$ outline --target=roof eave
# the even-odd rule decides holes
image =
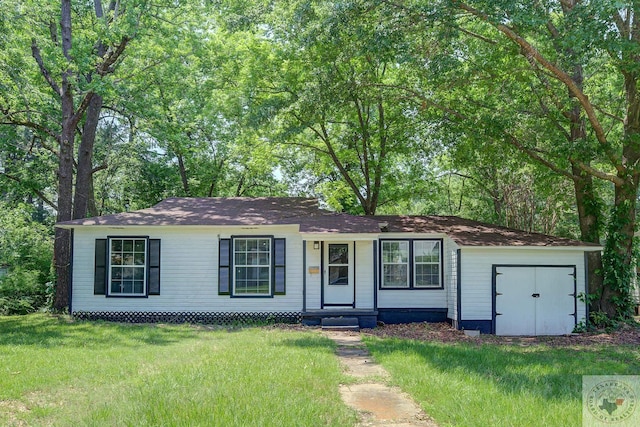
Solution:
[[[456,242],[457,245],[462,249],[471,249],[494,250],[508,249],[531,250],[567,250],[591,252],[599,251],[603,251],[603,246],[598,245],[594,246],[580,245],[571,246],[573,245],[467,245]]]

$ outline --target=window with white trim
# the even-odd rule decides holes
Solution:
[[[381,240],[381,274],[380,289],[417,289],[442,288],[442,241],[438,239],[406,239],[402,240]]]
[[[109,251],[108,260],[109,262],[108,295],[119,296],[146,296],[147,262],[147,238],[110,238],[108,247]]]
[[[415,240],[413,244],[414,278],[413,286],[421,288],[439,288],[441,285],[440,261],[441,247],[441,241],[435,241]]]
[[[271,238],[233,238],[234,277],[233,284],[233,295],[271,295],[271,279],[272,275],[271,270],[272,266],[271,257]]]
[[[382,287],[393,288],[409,288],[409,241],[382,241]]]

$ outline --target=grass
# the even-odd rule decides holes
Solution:
[[[339,384],[352,381],[345,377],[334,354],[335,344],[319,334],[266,328],[208,328],[183,325],[130,325],[96,322],[73,322],[67,318],[39,315],[0,318],[0,426],[352,426],[357,422],[357,415],[342,403],[337,392]],[[636,346],[581,346],[558,348],[539,344],[523,346],[488,343],[439,343],[365,336],[365,341],[374,358],[391,373],[391,382],[413,396],[440,426],[556,426],[581,425],[581,375],[634,374],[640,373],[640,349]]]
[[[640,349],[636,346],[584,346],[569,348],[554,348],[543,345],[526,346],[490,344],[458,343],[449,344],[408,340],[365,337],[365,341],[374,358],[390,372],[393,383],[412,395],[440,426],[582,426],[582,375],[637,375],[640,370]]]
[[[342,403],[337,392],[338,386],[344,379],[334,353],[335,345],[329,340],[317,334],[262,328],[209,329],[182,325],[126,325],[109,323],[71,322],[67,318],[42,315],[0,318],[0,425],[111,426],[347,426],[356,424],[356,414]]]

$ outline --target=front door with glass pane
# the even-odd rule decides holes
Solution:
[[[323,307],[328,309],[333,308],[354,308],[354,291],[353,256],[353,243],[325,243],[324,248],[324,254],[323,267],[324,278]]]

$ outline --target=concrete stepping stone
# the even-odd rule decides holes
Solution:
[[[359,334],[346,332],[328,331],[323,334],[338,344],[336,354],[346,371],[348,375],[368,381],[362,383],[340,386],[340,392],[343,402],[361,413],[361,427],[415,427],[419,426],[438,427],[410,397],[399,389],[390,387],[375,380],[387,378],[389,374],[384,368],[373,361],[368,351],[362,342]]]

